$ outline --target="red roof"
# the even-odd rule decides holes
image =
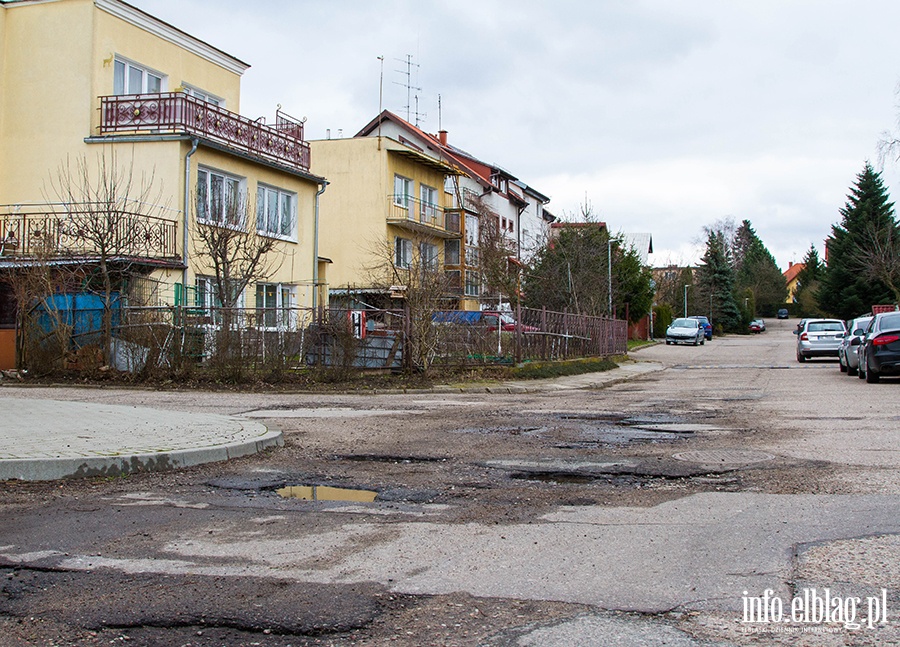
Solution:
[[[798,274],[805,268],[805,263],[794,263],[783,273],[786,283],[789,284],[796,279]]]

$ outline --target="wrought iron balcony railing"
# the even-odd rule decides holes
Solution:
[[[68,257],[88,259],[101,257],[174,263],[181,261],[176,249],[177,225],[175,221],[117,208],[110,209],[96,205],[82,203],[75,205],[37,205],[0,207],[0,256],[4,259],[16,258],[49,260]]]
[[[303,123],[277,110],[275,127],[242,116],[210,103],[179,92],[169,93],[110,96],[101,97],[101,118],[100,131],[102,135],[131,133],[140,134],[186,134],[199,137],[256,157],[288,166],[309,173],[310,159],[310,145],[303,140]]]
[[[388,222],[395,225],[404,226],[411,229],[443,238],[451,238],[459,236],[460,232],[459,221],[459,214],[454,212],[445,212],[443,208],[435,204],[421,201],[410,196],[394,194],[388,196],[389,203]]]

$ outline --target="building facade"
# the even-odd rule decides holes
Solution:
[[[384,111],[359,131],[355,137],[387,137],[452,168],[454,172],[447,175],[443,187],[445,210],[458,214],[460,231],[459,244],[453,243],[444,258],[445,271],[453,277],[458,277],[461,292],[460,309],[477,310],[486,307],[494,308],[510,299],[511,295],[485,291],[485,254],[489,251],[482,248],[488,240],[495,256],[498,247],[505,249],[512,272],[528,263],[537,249],[546,242],[549,223],[556,219],[544,208],[550,199],[498,166],[481,161],[477,157],[449,144],[446,130],[434,135],[425,132],[389,111]]]
[[[427,271],[439,273],[447,266],[455,263],[461,252],[460,213],[449,205],[444,189],[446,178],[456,173],[452,167],[390,136],[311,141],[314,172],[328,177],[329,187],[320,202],[320,254],[331,262],[328,279],[330,304],[357,308],[396,308],[410,280],[409,273]],[[449,281],[442,293],[451,309],[458,306],[459,279]]]
[[[221,300],[215,288],[217,272],[202,231],[228,229],[272,241],[263,272],[241,290],[235,305],[266,308],[316,305],[316,281],[320,271],[315,246],[316,200],[327,183],[310,171],[310,150],[303,136],[303,123],[278,111],[272,124],[240,116],[240,80],[248,64],[126,3],[115,0],[0,0],[0,238],[8,242],[0,249],[0,271],[8,276],[40,257],[61,264],[115,264],[120,270],[119,298],[141,306],[212,306]],[[109,228],[114,218],[115,237],[91,235],[85,223],[102,219]],[[7,293],[0,322],[6,329],[0,345],[8,347],[11,316]]]

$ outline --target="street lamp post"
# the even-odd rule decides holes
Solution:
[[[692,285],[690,284],[685,284],[684,289],[684,316],[686,319],[687,315],[687,300],[688,288],[692,287]]]

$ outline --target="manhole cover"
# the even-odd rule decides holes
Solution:
[[[677,453],[673,455],[673,458],[683,461],[705,464],[747,464],[761,462],[774,459],[774,456],[765,452],[753,450],[733,450],[724,449],[720,450],[700,450]]]

